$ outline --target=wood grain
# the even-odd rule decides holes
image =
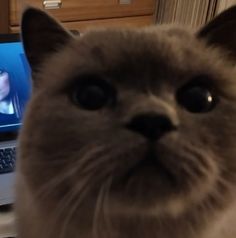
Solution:
[[[86,21],[70,22],[63,23],[64,26],[68,29],[73,30],[77,30],[81,32],[95,28],[102,27],[141,27],[153,24],[154,23],[154,19],[153,15],[149,15],[151,16],[132,17],[116,18],[109,19],[95,20]],[[20,30],[18,26],[14,26],[10,28],[12,33],[16,33]]]
[[[59,9],[48,10],[51,14],[63,22],[86,20],[104,19],[109,18],[128,17],[132,16],[153,15],[154,13],[156,0],[131,0],[131,4],[119,4],[119,0],[62,0],[62,7]],[[10,0],[10,22],[12,26],[19,24],[19,19],[23,8],[28,4],[39,8],[43,8],[42,0]]]
[[[1,0],[0,9],[0,33],[8,33],[9,29],[9,1],[7,0]]]

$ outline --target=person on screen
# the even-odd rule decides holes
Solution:
[[[11,85],[10,75],[6,70],[2,69],[0,69],[0,114],[13,115],[14,113],[16,117],[19,117],[19,100],[17,95],[13,87],[13,85]]]

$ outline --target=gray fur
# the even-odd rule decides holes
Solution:
[[[123,29],[119,30],[105,29],[89,32],[79,38],[75,38],[58,26],[57,22],[35,9],[28,9],[23,18],[22,29],[26,52],[32,68],[34,85],[33,94],[26,113],[19,139],[19,157],[17,167],[18,180],[16,209],[19,238],[64,238],[68,237],[91,238],[235,238],[236,233],[233,229],[236,225],[235,212],[236,156],[236,102],[235,79],[236,71],[233,51],[226,51],[223,44],[215,44],[210,30],[201,34],[190,33],[178,27],[168,26],[158,26],[141,29]],[[72,102],[70,95],[81,75],[90,73],[104,77],[117,89],[117,101],[115,105],[95,111],[84,110]],[[146,138],[129,130],[124,125],[137,115],[149,111],[166,114],[178,129],[168,133],[155,142],[154,150],[162,167],[136,166],[147,157],[148,143]],[[199,75],[208,75],[211,84],[220,99],[213,111],[205,113],[189,113],[176,100],[176,91]],[[212,38],[209,43],[209,34]],[[42,38],[42,44],[38,43]]]

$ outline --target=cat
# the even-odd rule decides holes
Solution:
[[[195,33],[177,26],[152,26],[143,28],[107,29],[94,29],[78,37],[74,36],[52,17],[40,10],[33,8],[26,9],[22,18],[22,39],[26,55],[31,67],[33,83],[32,96],[27,108],[19,137],[18,162],[17,160],[16,211],[18,238],[160,238],[236,238],[236,146],[236,83],[235,79],[236,71],[236,7],[232,7],[219,15]]]

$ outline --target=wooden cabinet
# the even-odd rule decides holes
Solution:
[[[9,1],[7,0],[2,0],[0,4],[0,33],[8,33],[9,31],[9,9],[8,11],[9,7]]]
[[[82,31],[88,28],[99,26],[110,26],[114,27],[119,26],[142,26],[154,23],[154,16],[156,4],[156,0],[59,0],[57,1],[53,0],[49,1],[39,0],[9,0],[8,5],[9,19],[8,23],[9,27],[9,32],[15,32],[19,31],[20,16],[23,8],[28,4],[39,8],[44,9],[61,21],[67,28]],[[49,8],[53,5],[53,10]]]

